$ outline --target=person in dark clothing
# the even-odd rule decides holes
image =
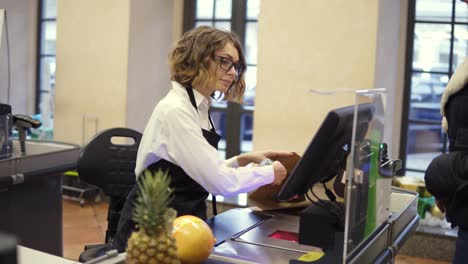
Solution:
[[[435,197],[437,205],[441,211],[446,213],[447,220],[452,224],[452,228],[458,226],[459,230],[455,253],[452,263],[465,263],[468,258],[468,117],[468,59],[467,57],[451,78],[443,94],[441,101],[441,112],[443,116],[442,124],[444,129],[447,133],[449,140],[449,153],[441,155],[433,160],[428,167],[425,174],[425,179],[427,190]]]

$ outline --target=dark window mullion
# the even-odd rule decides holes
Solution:
[[[226,158],[230,158],[239,154],[240,152],[240,127],[241,117],[240,110],[241,106],[236,103],[228,102],[228,106],[226,116],[227,123],[226,124],[226,132],[225,130],[226,136]]]
[[[407,167],[406,171],[419,172],[423,173],[426,171],[424,170],[414,169],[408,168]]]
[[[227,120],[228,120],[226,128],[226,158],[232,157],[241,153],[241,128],[242,106],[236,103],[229,102],[226,115]],[[246,0],[236,0],[232,2],[232,15],[231,30],[239,36],[241,43],[245,43],[245,28],[246,6]]]
[[[426,120],[416,119],[408,119],[409,123],[415,124],[432,125],[441,125],[441,122],[437,121]]]
[[[441,24],[450,25],[453,23],[450,21],[438,21],[422,20],[416,20],[413,22],[417,23],[432,24]]]
[[[436,71],[432,71],[416,70],[411,71],[414,73],[423,73],[438,74],[449,74],[449,72]]]
[[[198,22],[214,22],[212,23],[217,22],[231,22],[231,20],[229,19],[213,19],[201,18],[199,19],[195,19],[197,23]]]
[[[184,3],[184,9],[183,28],[183,32],[185,32],[193,28],[195,24],[196,8],[196,2],[198,1],[190,0],[185,0]]]
[[[404,175],[406,168],[407,151],[409,120],[410,97],[411,93],[412,67],[413,63],[413,52],[415,28],[416,1],[409,1],[408,6],[407,34],[406,53],[405,77],[403,97],[402,122],[400,136],[400,146],[399,155],[403,163],[401,171],[396,173],[398,175]]]
[[[40,22],[56,22],[56,18],[42,18],[41,17]]]
[[[453,58],[454,40],[454,34],[455,24],[454,26],[455,18],[455,0],[452,0],[452,12],[451,25],[450,42],[449,61],[449,77],[450,77],[453,71]]]
[[[40,97],[41,91],[40,83],[41,69],[41,59],[42,59],[40,55],[42,50],[42,43],[41,43],[43,31],[42,22],[42,16],[43,12],[42,11],[44,6],[44,2],[43,0],[39,0],[38,5],[37,16],[38,20],[37,29],[37,36],[36,41],[37,45],[36,52],[36,60],[37,58],[36,65],[35,96],[35,113],[39,113],[40,111],[40,101],[41,95]]]

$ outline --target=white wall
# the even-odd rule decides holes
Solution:
[[[35,83],[37,35],[37,1],[31,0],[25,0],[21,1],[15,0],[0,0],[0,8],[6,9],[9,38],[11,83],[10,86],[10,98],[6,98],[7,82],[6,75],[2,74],[0,82],[0,96],[1,94],[0,102],[5,103],[9,102],[12,106],[13,114],[33,114],[35,110]],[[5,63],[6,59],[2,57],[0,62]]]
[[[132,128],[136,129],[142,132],[151,114],[154,107],[159,100],[164,97],[171,87],[167,60],[169,51],[172,45],[173,40],[173,2],[164,0],[140,0],[132,2],[130,10],[130,24],[128,70],[127,101],[127,117],[126,126]]]
[[[353,98],[351,94],[334,97],[330,96],[320,96],[307,92],[311,89],[330,91],[346,88],[357,89],[366,89],[378,86],[386,86],[391,94],[403,87],[397,82],[398,72],[403,70],[403,65],[397,65],[396,58],[399,53],[400,1],[384,0],[379,1],[371,0],[342,1],[336,0],[299,0],[293,1],[270,0],[261,2],[259,22],[258,75],[256,105],[254,121],[254,146],[255,150],[268,149],[278,149],[295,151],[302,154],[329,110],[338,107],[353,104]],[[391,111],[399,103],[394,97],[388,106]],[[382,10],[388,8],[392,12],[387,15]],[[399,145],[390,135],[392,145]]]

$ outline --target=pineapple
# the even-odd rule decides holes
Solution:
[[[178,256],[175,239],[172,234],[173,221],[176,216],[176,210],[167,207],[171,199],[171,195],[172,191],[169,187],[170,180],[167,172],[163,172],[160,170],[154,174],[147,170],[145,173],[145,177],[138,182],[139,191],[133,214],[133,219],[137,224],[138,231],[133,232],[128,241],[127,248],[127,263],[139,264],[140,263],[180,263]]]

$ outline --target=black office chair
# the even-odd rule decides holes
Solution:
[[[110,197],[108,213],[108,227],[106,231],[105,242],[108,243],[116,233],[121,211],[125,203],[127,195],[135,183],[136,179],[134,172],[138,147],[140,143],[142,135],[140,132],[127,128],[112,128],[103,131],[94,136],[86,146],[82,149],[80,157],[78,161],[77,169],[80,179],[88,183],[96,186],[102,189],[104,193]],[[85,246],[85,250],[79,257],[80,262],[85,262],[93,259],[100,250],[102,251],[105,244],[100,245],[91,245]],[[112,143],[116,140],[123,140],[127,141],[132,140],[132,143]]]

